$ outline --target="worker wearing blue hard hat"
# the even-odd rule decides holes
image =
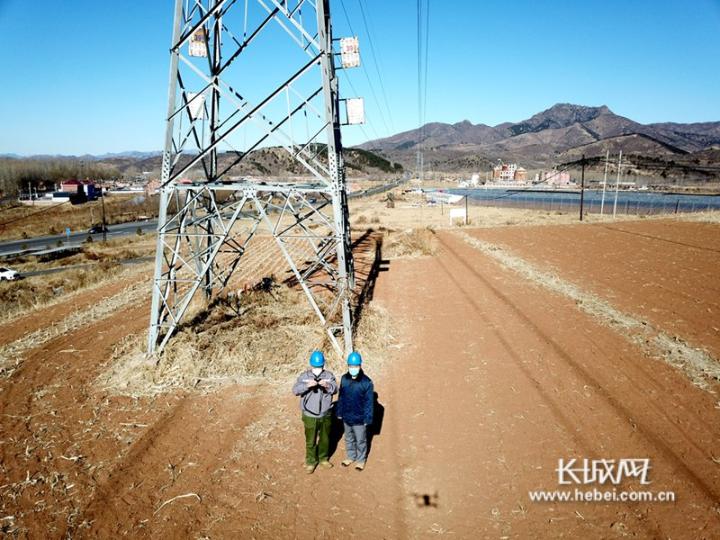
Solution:
[[[292,389],[293,393],[300,398],[300,406],[306,441],[306,451],[305,468],[309,474],[313,473],[318,465],[325,468],[329,468],[333,466],[329,461],[330,435],[332,423],[332,408],[333,396],[337,391],[337,384],[335,376],[329,371],[325,369],[325,359],[322,351],[314,351],[311,355],[309,360],[310,368],[299,375]]]
[[[345,436],[346,453],[347,457],[342,461],[342,465],[347,467],[355,463],[355,469],[360,471],[364,470],[368,451],[367,435],[368,429],[373,423],[374,395],[374,386],[372,381],[365,373],[362,368],[362,356],[357,352],[352,352],[347,359],[348,372],[342,376],[340,384],[339,398],[336,408],[336,416],[343,420]]]

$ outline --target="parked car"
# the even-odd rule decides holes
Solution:
[[[5,280],[12,281],[20,278],[20,274],[14,270],[4,267],[0,267],[0,281]]]
[[[88,231],[89,234],[95,234],[99,233],[108,232],[108,228],[103,226],[104,225],[93,225]]]

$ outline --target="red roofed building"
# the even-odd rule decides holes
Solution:
[[[75,179],[71,179],[61,182],[60,192],[72,195],[80,194],[84,194],[87,199],[95,201],[100,193],[93,181],[80,181]]]
[[[70,179],[72,180],[67,180],[62,182],[60,191],[71,193],[78,193],[81,185],[83,184],[81,182],[75,179]]]

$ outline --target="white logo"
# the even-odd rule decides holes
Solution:
[[[651,482],[647,479],[650,468],[650,459],[606,459],[590,460],[586,458],[581,460],[573,459],[566,461],[561,458],[556,469],[558,476],[558,483],[562,485],[575,484],[601,484],[610,483],[617,486],[626,478],[638,478],[641,484],[646,485]]]

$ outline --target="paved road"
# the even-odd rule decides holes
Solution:
[[[57,247],[57,242],[62,241],[64,246],[74,246],[79,245],[86,240],[88,236],[92,236],[94,241],[102,240],[102,233],[90,235],[85,231],[75,231],[68,236],[64,234],[9,241],[0,243],[0,256],[16,254],[26,250],[36,250]],[[155,233],[157,226],[157,220],[152,219],[109,226],[107,235],[109,239],[136,234],[139,227],[145,233]],[[405,180],[399,180],[386,184],[350,194],[348,198],[360,198],[375,195],[392,189],[402,184]]]
[[[92,236],[93,240],[97,241],[102,239],[102,233],[90,235],[85,231],[71,232],[70,236],[62,235],[56,235],[17,240],[0,243],[0,256],[14,254],[30,249],[55,248],[58,241],[62,241],[65,246],[82,244],[89,236]],[[139,227],[145,233],[155,232],[157,225],[157,221],[153,219],[108,226],[107,238],[110,239],[136,234]]]

